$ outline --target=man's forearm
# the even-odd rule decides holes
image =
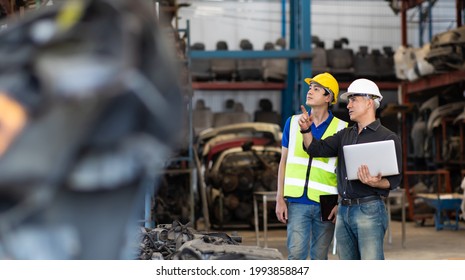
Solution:
[[[390,184],[389,180],[385,179],[387,178],[382,178],[380,181],[375,184],[372,185],[372,187],[382,189],[388,189],[390,188]]]
[[[313,139],[312,133],[311,132],[309,133],[302,134],[303,136],[303,141],[305,149],[306,150],[307,150]]]

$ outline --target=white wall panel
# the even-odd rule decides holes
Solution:
[[[254,49],[263,49],[263,45],[268,41],[275,42],[281,35],[281,0],[216,1],[208,0],[178,0],[179,4],[184,2],[191,3],[190,7],[180,9],[178,13],[179,17],[178,25],[183,29],[186,25],[186,20],[190,21],[192,42],[204,42],[208,50],[214,50],[218,40],[227,40],[230,50],[238,50],[240,39],[247,38],[254,44]],[[311,10],[312,33],[319,36],[326,44],[327,49],[331,47],[334,40],[346,36],[350,42],[348,47],[358,51],[359,45],[366,45],[372,48],[382,48],[382,46],[390,46],[396,49],[400,44],[401,37],[400,14],[395,14],[391,9],[388,2],[379,0],[362,0],[358,1],[342,0],[312,0]],[[433,7],[433,35],[455,27],[455,0],[439,0]],[[408,13],[408,43],[414,46],[418,46],[419,40],[419,30],[418,26],[419,9],[410,9]],[[287,27],[286,34],[289,35],[289,15],[287,14]],[[427,31],[423,35],[426,41],[428,40]],[[286,4],[287,12],[289,8]]]

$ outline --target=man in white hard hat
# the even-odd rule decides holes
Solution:
[[[289,117],[284,126],[282,141],[282,150],[278,176],[278,186],[275,211],[279,221],[287,225],[287,237],[288,259],[304,260],[309,257],[313,260],[324,260],[328,258],[328,252],[334,233],[335,210],[327,218],[331,221],[322,221],[320,206],[320,195],[337,194],[337,180],[335,171],[337,159],[316,158],[310,157],[304,150],[302,144],[302,135],[311,131],[300,131],[298,122],[301,114]],[[314,120],[311,126],[315,137],[319,139],[327,137],[348,126],[347,122],[334,117],[329,107],[337,102],[339,91],[338,81],[329,73],[323,73],[311,78],[306,78],[305,82],[310,86],[306,97],[306,105],[310,106]]]
[[[356,124],[338,132],[334,135],[323,140],[316,139],[311,133],[303,134],[304,145],[309,155],[313,157],[338,157],[337,173],[339,201],[336,225],[336,235],[338,255],[340,259],[384,259],[384,238],[388,223],[388,218],[385,206],[382,198],[389,196],[389,191],[400,186],[402,175],[396,175],[383,177],[379,174],[372,174],[366,165],[362,165],[358,171],[358,180],[348,180],[347,177],[343,152],[343,146],[347,145],[387,140],[394,140],[399,170],[402,170],[402,159],[401,143],[399,137],[381,124],[379,119],[375,117],[376,109],[379,108],[382,96],[377,85],[372,81],[362,78],[352,82],[347,91],[341,95],[341,99],[348,102],[347,107],[350,118]],[[310,128],[313,121],[313,116],[304,111],[299,120],[300,130],[305,131]]]

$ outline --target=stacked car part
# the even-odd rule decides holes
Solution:
[[[209,213],[213,226],[225,227],[232,226],[244,226],[249,227],[253,225],[253,191],[275,191],[277,186],[277,176],[281,150],[280,145],[281,130],[279,125],[268,123],[255,123],[249,122],[238,124],[229,125],[213,129],[208,129],[200,133],[197,145],[207,187],[206,194]]]

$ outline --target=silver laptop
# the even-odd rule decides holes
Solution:
[[[395,175],[399,174],[396,154],[395,145],[393,140],[385,140],[387,141],[382,141],[358,144],[344,146],[343,149],[347,174],[348,180],[354,180],[358,179],[357,173],[360,166],[364,164],[368,166],[369,171],[372,176],[376,176],[379,172],[384,176]]]

